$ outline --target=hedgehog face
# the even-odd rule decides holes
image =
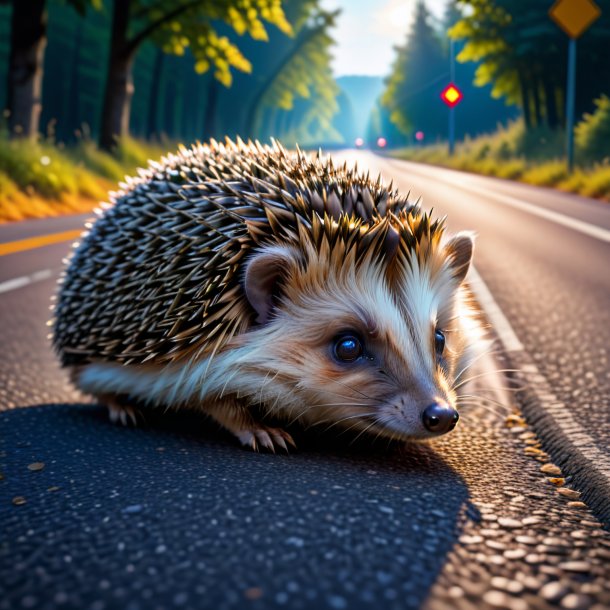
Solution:
[[[241,369],[245,388],[259,386],[258,400],[277,405],[278,413],[310,423],[336,425],[396,438],[429,438],[450,431],[457,420],[453,382],[466,341],[456,312],[460,299],[460,284],[467,270],[472,251],[472,238],[462,235],[433,251],[423,260],[414,255],[407,261],[395,261],[391,274],[386,260],[355,261],[355,257],[338,249],[303,253],[287,246],[271,246],[252,258],[246,271],[245,286],[247,296],[258,315],[258,325],[240,337]]]

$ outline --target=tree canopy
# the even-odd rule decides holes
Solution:
[[[382,104],[389,110],[391,121],[406,135],[415,130],[422,130],[433,136],[440,134],[440,126],[439,117],[443,109],[431,107],[427,96],[419,94],[437,85],[443,86],[441,81],[448,78],[448,61],[437,33],[430,22],[430,15],[423,2],[417,3],[415,19],[404,45],[396,48],[397,55],[387,82],[387,87],[382,97]]]
[[[465,10],[464,15],[449,32],[452,38],[466,42],[457,59],[462,62],[478,62],[475,80],[476,85],[492,85],[492,95],[520,104],[527,126],[536,126],[546,122],[550,127],[556,127],[564,117],[567,50],[568,37],[548,16],[550,5],[546,0],[457,0],[457,4]],[[610,30],[606,20],[599,20],[578,41],[578,63],[581,68],[578,79],[577,114],[591,109],[592,99],[610,88],[610,68],[605,50]],[[610,12],[610,0],[597,0],[605,15]]]

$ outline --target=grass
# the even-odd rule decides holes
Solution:
[[[150,159],[157,159],[165,153],[167,147],[142,142],[128,138],[121,141],[114,155],[99,150],[91,140],[82,140],[72,147],[62,147],[47,141],[33,142],[22,140],[10,140],[0,132],[0,221],[14,221],[90,211],[106,198],[108,192],[127,175],[134,174],[138,167],[145,167]]]
[[[63,147],[50,141],[33,142],[7,139],[6,134],[0,131],[0,222],[92,211],[125,176],[134,174],[138,167],[145,167],[150,159],[157,159],[174,146],[171,142],[152,144],[129,138],[123,139],[113,155],[100,151],[90,139],[84,138],[72,147]],[[565,191],[610,201],[610,155],[606,155],[602,161],[584,163],[568,176],[564,160],[557,158],[557,153],[564,148],[564,135],[560,132],[543,129],[526,131],[522,122],[517,121],[491,134],[465,140],[457,145],[455,156],[449,158],[445,145],[408,148],[394,152],[396,157],[524,182],[535,185],[554,187]],[[590,159],[593,138],[577,128],[577,160]],[[604,141],[600,148],[610,150]],[[586,148],[578,148],[580,140]]]
[[[543,128],[527,131],[520,120],[501,128],[494,133],[471,139],[467,138],[456,146],[454,157],[449,157],[446,144],[410,148],[394,151],[394,156],[405,159],[462,170],[485,175],[520,181],[539,186],[553,187],[561,190],[610,201],[610,160],[607,156],[597,163],[586,161],[576,167],[572,175],[568,174],[565,160],[556,157],[565,148],[564,133]],[[576,161],[590,159],[590,155],[576,147]]]

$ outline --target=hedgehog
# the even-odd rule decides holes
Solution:
[[[146,407],[187,408],[204,412],[250,449],[284,450],[295,443],[287,430],[294,422],[306,427],[322,424],[403,441],[431,439],[452,430],[458,421],[456,380],[467,365],[474,342],[468,331],[473,314],[464,280],[473,254],[473,234],[445,235],[445,219],[437,219],[384,182],[322,155],[287,150],[280,145],[228,140],[180,148],[122,183],[74,249],[60,281],[52,324],[54,348],[76,387],[108,407],[112,418],[127,423]]]

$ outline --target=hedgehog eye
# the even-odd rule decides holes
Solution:
[[[440,356],[443,352],[445,347],[445,337],[444,333],[440,330],[436,329],[434,337],[434,342],[435,352]]]
[[[355,361],[363,355],[363,346],[361,341],[357,336],[351,335],[343,335],[335,340],[333,351],[336,359],[342,362],[350,363]]]

